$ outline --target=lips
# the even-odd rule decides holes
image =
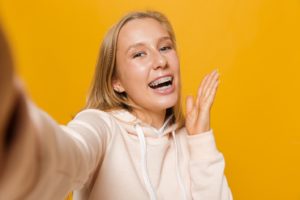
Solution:
[[[166,76],[165,76],[155,79],[155,80],[150,82],[148,85],[150,88],[155,89],[161,89],[171,87],[171,86],[173,82],[173,77],[170,75]]]

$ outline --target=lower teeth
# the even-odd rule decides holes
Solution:
[[[161,90],[163,90],[171,87],[171,85],[166,85],[168,86],[164,86],[156,88],[156,89]]]

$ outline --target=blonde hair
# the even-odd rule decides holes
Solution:
[[[123,26],[128,22],[135,19],[139,19],[150,18],[155,20],[159,22],[167,31],[174,45],[176,51],[176,41],[174,32],[172,27],[169,21],[162,13],[155,11],[147,11],[143,12],[132,12],[126,15],[108,31],[101,45],[99,59],[96,68],[93,81],[91,87],[90,92],[88,96],[86,108],[93,108],[108,111],[119,109],[125,109],[132,112],[134,106],[130,104],[127,100],[127,96],[125,92],[121,93],[115,92],[112,85],[112,80],[116,73],[116,62],[117,42],[119,33]],[[181,128],[184,124],[184,118],[181,106],[181,93],[179,89],[178,101],[175,106],[171,108],[167,109],[166,117],[173,114],[173,122],[178,124],[177,128]]]

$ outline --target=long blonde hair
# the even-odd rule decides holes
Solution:
[[[155,11],[140,11],[136,12],[132,12],[126,15],[108,31],[101,45],[99,59],[96,68],[93,81],[91,87],[87,100],[86,108],[92,108],[107,111],[119,109],[125,109],[129,111],[132,111],[133,106],[127,101],[127,97],[126,93],[118,93],[114,91],[112,84],[113,77],[115,76],[116,70],[116,62],[117,42],[119,33],[123,26],[128,22],[135,19],[151,18],[159,22],[167,31],[173,43],[176,51],[176,41],[174,32],[172,27],[169,21],[162,13]],[[177,123],[177,128],[181,128],[184,124],[184,118],[181,105],[181,93],[179,89],[178,101],[175,106],[171,108],[167,109],[166,117],[173,114],[173,122]]]

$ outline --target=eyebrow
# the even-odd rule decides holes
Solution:
[[[143,46],[146,44],[142,42],[138,42],[140,43],[136,43],[134,44],[129,46],[126,51],[126,55],[132,48],[140,47],[138,46]],[[171,39],[171,37],[169,36],[166,36],[162,37],[158,39],[158,43],[165,40],[171,40],[173,42]]]

